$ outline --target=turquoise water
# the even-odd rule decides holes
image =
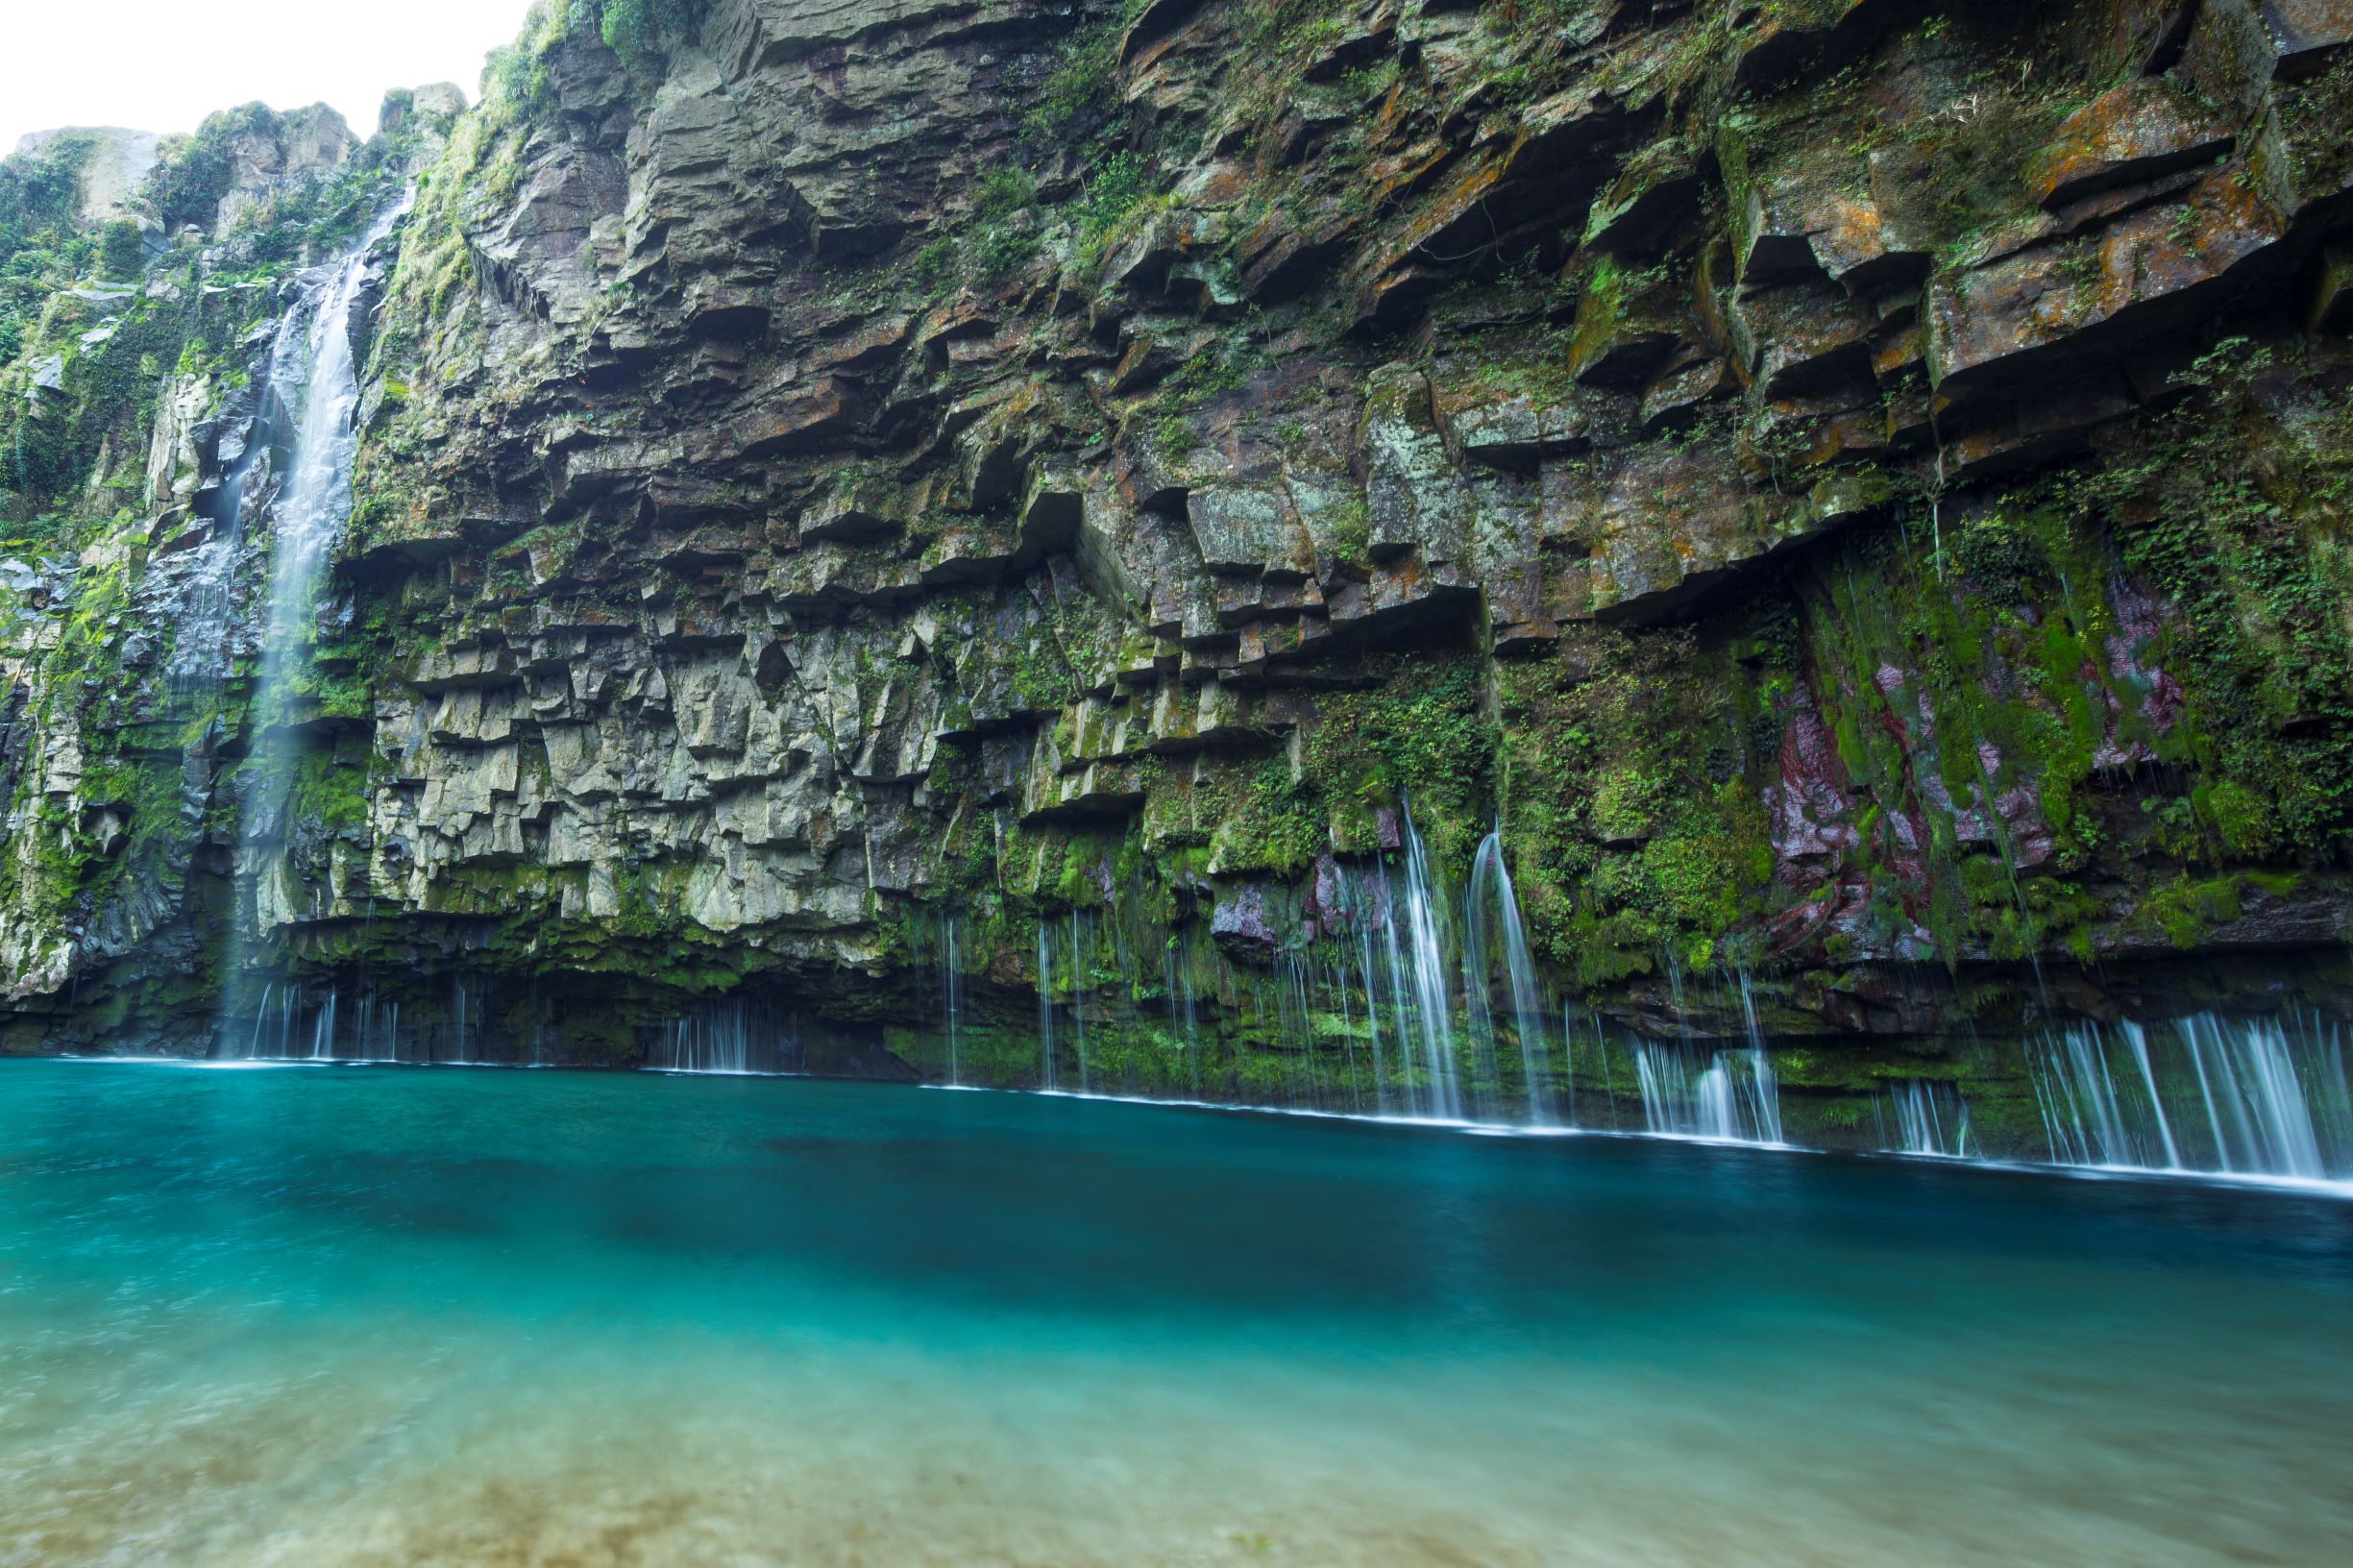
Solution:
[[[877,1086],[527,1072],[0,1064],[0,1564],[1027,1565],[1872,1565],[2335,1564],[2353,1560],[2353,1203],[2167,1183],[2068,1179],[1601,1138],[1526,1138]]]

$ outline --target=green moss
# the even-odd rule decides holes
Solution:
[[[1773,692],[1786,688],[1783,611],[1728,627],[1706,642],[1686,631],[1617,635],[1590,629],[1565,639],[1560,662],[1540,661],[1501,668],[1506,742],[1506,840],[1533,945],[1580,989],[1598,988],[1654,968],[1664,952],[1696,968],[1735,958],[1735,934],[1770,909],[1772,860],[1762,801],[1779,731]]]
[[[2353,642],[2343,611],[2353,576],[2337,534],[2353,502],[2353,409],[2311,393],[2284,406],[2257,390],[2274,368],[2271,355],[2228,343],[2200,361],[2194,375],[2207,393],[2151,426],[2145,440],[2083,481],[2083,499],[2114,526],[2126,564],[2166,595],[2179,613],[2159,631],[2150,652],[2182,683],[2185,710],[2161,747],[2169,760],[2199,769],[2207,786],[2200,807],[2218,838],[2238,854],[2282,850],[2307,860],[2341,851],[2353,795]]]
[[[311,821],[331,829],[357,828],[368,821],[368,776],[366,768],[339,761],[331,749],[310,749],[295,761],[288,804],[298,819]]]
[[[2186,950],[2197,947],[2213,925],[2235,921],[2243,914],[2236,882],[2228,877],[2193,882],[2186,876],[2153,890],[2140,904],[2137,918],[2154,924],[2171,945]]]

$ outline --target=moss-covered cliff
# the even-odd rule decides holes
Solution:
[[[4,578],[0,576],[0,979],[13,1049],[103,1040],[201,1048],[265,986],[338,994],[434,1051],[484,1025],[497,1050],[620,1064],[745,1000],[802,1019],[819,1066],[1036,1080],[1041,1000],[1105,1087],[1298,1098],[1364,1049],[1362,896],[1417,832],[1445,889],[1497,829],[1549,1000],[1652,1036],[1771,1034],[1817,1137],[1854,1123],[1884,1080],[1984,1075],[1985,1124],[2032,1114],[2001,1041],[2071,1014],[2343,996],[2353,759],[2352,21],[2320,0],[576,0],[541,11],[468,112],[408,107],[375,144],[291,157],[286,125],[246,114],[163,154],[141,278],[106,279],[51,159],[0,176]],[[253,426],[249,375],[295,266],[355,233],[413,169],[418,194],[372,311],[356,510],[293,711],[251,711],[266,526],[230,548],[216,495]],[[261,727],[284,724],[307,749],[283,821],[240,829],[238,773]],[[1561,1094],[1632,1089],[1602,1022],[1545,1074]],[[175,654],[213,615],[215,655]],[[942,1027],[944,968],[966,1005]]]

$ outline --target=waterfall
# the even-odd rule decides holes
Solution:
[[[462,977],[453,977],[452,1026],[452,1053],[450,1059],[454,1065],[472,1066],[478,1063],[478,1027],[470,1027],[469,997],[468,990]]]
[[[354,1059],[361,1062],[382,1064],[399,1064],[407,1061],[400,1034],[399,1002],[380,1003],[372,989],[357,1000]]]
[[[1197,1100],[1202,1092],[1202,1046],[1199,1039],[1190,950],[1185,938],[1171,932],[1162,943],[1164,999],[1171,1023],[1187,1056],[1190,1096]]]
[[[1500,827],[1487,835],[1479,847],[1465,902],[1465,999],[1475,1037],[1491,1059],[1494,1028],[1487,996],[1493,974],[1486,944],[1491,917],[1498,936],[1513,1001],[1515,1026],[1522,1062],[1526,1118],[1531,1125],[1548,1125],[1553,1119],[1551,1101],[1538,1064],[1547,1057],[1545,1027],[1547,1007],[1536,984],[1533,962],[1504,852]]]
[[[1913,1079],[1891,1084],[1883,1105],[1875,1101],[1875,1113],[1879,1118],[1881,1146],[1893,1152],[1958,1159],[1969,1158],[1971,1141],[1968,1102],[1951,1085],[1938,1081]],[[1894,1117],[1894,1138],[1888,1136],[1888,1115]]]
[[[1566,1124],[1572,1127],[1577,1126],[1579,1114],[1575,1084],[1576,1025],[1574,1003],[1563,1003],[1561,1018],[1561,1088],[1565,1103],[1561,1107]]]
[[[1088,959],[1091,949],[1091,923],[1074,910],[1070,917],[1070,942],[1068,951],[1071,983],[1073,1033],[1080,1076],[1080,1093],[1091,1093],[1092,1089],[1088,1048],[1086,1007]]]
[[[1759,1141],[1777,1145],[1784,1144],[1780,1114],[1777,1077],[1766,1051],[1758,1044],[1747,1052],[1749,1072],[1742,1081],[1742,1090],[1747,1098],[1751,1123],[1757,1130]]]
[[[377,1058],[372,1055],[379,1033],[384,1030],[384,1014],[370,995],[357,1001],[358,1017],[355,1028],[346,1027],[345,1010],[339,988],[330,986],[315,1006],[294,982],[266,983],[248,1027],[242,1026],[243,1049],[235,1054],[252,1061],[324,1063],[350,1060],[397,1060],[397,1056]],[[397,1051],[397,1003],[390,1010],[392,1041]],[[357,1048],[348,1056],[342,1047],[346,1037],[356,1035]]]
[[[296,988],[289,986],[265,985],[257,1010],[245,1055],[248,1060],[284,1060],[290,1055],[296,1001]],[[273,998],[278,1005],[274,1014],[272,1007]]]
[[[960,968],[958,920],[953,914],[941,917],[942,1000],[944,1031],[948,1050],[950,1087],[961,1087],[960,1057],[960,1039],[962,1005],[962,982]]]
[[[314,1017],[310,1054],[310,1060],[324,1062],[334,1060],[338,995],[336,989],[331,986],[326,1002]]]
[[[406,196],[384,213],[309,299],[306,371],[299,385],[284,385],[280,392],[289,406],[300,404],[290,470],[274,510],[269,612],[259,684],[260,699],[278,694],[291,674],[307,661],[319,574],[340,542],[353,506],[351,477],[357,445],[355,419],[360,388],[349,327],[366,277],[370,255],[407,211]]]
[[[1042,1088],[1051,1090],[1057,1087],[1051,945],[1049,927],[1042,919],[1038,922],[1036,934],[1036,966],[1040,1041],[1042,1074]]]
[[[648,1068],[657,1071],[691,1074],[735,1076],[796,1075],[806,1071],[806,1051],[797,1024],[784,1022],[764,1005],[737,996],[714,1004],[693,1016],[677,1018],[665,1025],[660,1040],[649,1054]]]
[[[245,542],[247,502],[257,478],[265,478],[273,436],[294,426],[293,403],[299,401],[299,384],[285,384],[305,344],[311,318],[299,306],[286,309],[257,370],[257,397],[251,420],[222,437],[216,457],[226,465],[221,485],[211,497],[199,497],[198,506],[212,523],[211,537],[190,553],[189,586],[175,634],[167,677],[173,696],[188,699],[215,695],[230,665],[237,560]]]
[[[1164,946],[1167,969],[1172,1021],[1176,1022],[1189,1063],[1190,1096],[1197,1100],[1203,1092],[1202,1066],[1204,1053],[1198,1034],[1197,1002],[1193,974],[1193,956],[1189,935],[1183,938],[1171,936]]]
[[[2183,1020],[2180,1029],[2194,1066],[2221,1171],[2320,1180],[2333,1173],[2323,1155],[2308,1098],[2285,1033],[2268,1020],[2250,1020],[2233,1032],[2211,1015]],[[2341,1065],[2341,1046],[2336,1046],[2331,1056]]]
[[[1463,891],[1442,890],[1410,813],[1401,813],[1397,850],[1372,864],[1324,866],[1306,943],[1274,946],[1258,965],[1234,965],[1205,943],[1210,928],[1190,925],[1164,941],[1157,966],[1143,952],[1129,905],[1038,916],[1033,936],[1040,1088],[1060,1089],[1068,1051],[1079,1091],[1201,1097],[1224,1043],[1199,1015],[1198,988],[1207,988],[1244,1021],[1242,1058],[1229,1065],[1228,1091],[1244,1101],[1342,1114],[1374,1113],[1458,1122],[1474,1097],[1478,1120],[1538,1126],[1556,1123],[1551,1003],[1543,993],[1498,834],[1486,837]],[[1507,987],[1523,1090],[1496,1070],[1499,1010],[1488,999]],[[942,929],[938,944],[962,964],[963,932]],[[944,976],[945,1007],[960,1009],[960,979]],[[960,1074],[959,1041],[951,1041],[950,1080]],[[1462,912],[1458,937],[1448,912]]]
[[[1461,968],[1449,968],[1438,920],[1439,902],[1423,843],[1408,813],[1403,819],[1401,851],[1395,862],[1361,869],[1335,868],[1325,894],[1326,947],[1317,954],[1312,985],[1332,987],[1336,1013],[1355,1018],[1354,994],[1364,998],[1362,1029],[1373,1081],[1370,1106],[1381,1114],[1451,1120],[1462,1117],[1463,1097],[1456,1052],[1454,989],[1484,963],[1466,954]],[[1484,989],[1472,985],[1467,1032],[1476,1050],[1482,1044]],[[1349,1109],[1361,1109],[1364,1097],[1353,1058],[1354,1027],[1350,1027]],[[1491,1025],[1483,1037],[1488,1069],[1475,1084],[1483,1090],[1493,1083]],[[1303,1070],[1314,1075],[1313,1040],[1299,1041],[1311,1054]],[[1481,1111],[1501,1116],[1501,1105],[1487,1102]]]
[[[1761,1048],[1703,1054],[1689,1046],[1642,1040],[1631,1046],[1649,1131],[1654,1134],[1704,1139],[1708,1140],[1777,1145],[1783,1142],[1777,1078],[1767,1054]]]
[[[1619,1106],[1609,1064],[1609,1043],[1607,1032],[1597,1012],[1594,1018],[1596,1031],[1596,1047],[1598,1062],[1598,1075],[1603,1085],[1612,1130],[1620,1128]]]
[[[1402,995],[1410,990],[1410,1025],[1419,1051],[1428,1081],[1417,1110],[1438,1119],[1460,1120],[1462,1104],[1452,1041],[1450,984],[1440,943],[1435,914],[1437,906],[1425,846],[1408,809],[1403,812],[1405,886],[1388,899],[1388,963],[1393,990]],[[1405,955],[1399,951],[1396,913],[1403,904]]]
[[[290,699],[309,666],[320,575],[339,544],[353,508],[352,473],[357,446],[358,369],[350,333],[373,253],[407,212],[411,197],[404,193],[336,263],[320,271],[280,325],[261,416],[251,441],[255,448],[290,439],[291,456],[282,485],[268,508],[273,541],[266,621],[250,722],[252,747],[246,766],[237,875],[244,919],[237,921],[234,972],[252,972],[269,928],[293,917],[285,860],[290,792],[301,743]],[[317,1025],[313,1056],[333,1054],[334,997]],[[241,464],[227,500],[241,513],[250,464]]]
[[[1382,1027],[1372,926],[1369,921],[1354,919],[1354,955],[1365,1003],[1364,1016],[1373,1082],[1375,1114],[1385,1115],[1393,1115],[1394,1107],[1386,1042]]]
[[[2137,1066],[2152,1111],[2156,1130],[2167,1168],[2179,1168],[2182,1163],[2178,1145],[2172,1135],[2153,1071],[2145,1028],[2134,1021],[2126,1019],[2121,1026],[2125,1041]]]
[[[2029,1042],[2029,1068],[2051,1159],[2065,1164],[2308,1182],[2353,1181],[2353,1102],[2348,1095],[2343,1031],[2325,1019],[2201,1014],[2154,1029],[2127,1021],[2110,1033],[2089,1023]]]
[[[2087,1024],[2069,1029],[2029,1051],[2030,1072],[2052,1160],[2060,1164],[2157,1169],[2128,1130],[2097,1027]]]
[[[1077,1090],[1165,1098],[1225,1094],[1245,1104],[1451,1121],[1476,1120],[1538,1128],[1578,1127],[1581,1109],[1600,1116],[1599,1129],[1632,1128],[1630,1101],[1621,1118],[1606,1025],[1590,1015],[1592,1065],[1602,1094],[1580,1107],[1573,1089],[1583,1022],[1545,995],[1499,828],[1479,842],[1462,889],[1443,888],[1409,809],[1399,813],[1396,849],[1371,862],[1321,864],[1300,942],[1271,943],[1256,963],[1238,963],[1208,943],[1215,926],[1189,922],[1164,940],[1157,965],[1142,949],[1130,905],[1037,915],[1033,934],[1040,1089],[1060,1090],[1069,1051]],[[1786,1147],[1778,1081],[1751,976],[1728,967],[1703,978],[1727,1007],[1736,998],[1747,1046],[1630,1042],[1626,1049],[1643,1090],[1644,1124],[1658,1134]],[[949,1084],[960,1084],[966,930],[946,915],[918,961],[926,978],[938,965]],[[1231,1043],[1198,1015],[1198,987],[1238,1021]],[[1672,952],[1663,970],[1679,1002],[1690,980]],[[1516,1046],[1522,1089],[1510,1087],[1508,1056],[1505,1044]],[[1502,996],[1507,993],[1512,1041],[1502,1040]],[[1948,1140],[1960,1122],[1942,1105]]]

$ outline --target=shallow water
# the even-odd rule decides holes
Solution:
[[[1533,1139],[873,1086],[548,1073],[0,1064],[0,1564],[1027,1565],[1616,1565],[1775,1568],[2340,1563],[2353,1559],[2353,1203],[2166,1183],[2081,1180],[1601,1138]]]

